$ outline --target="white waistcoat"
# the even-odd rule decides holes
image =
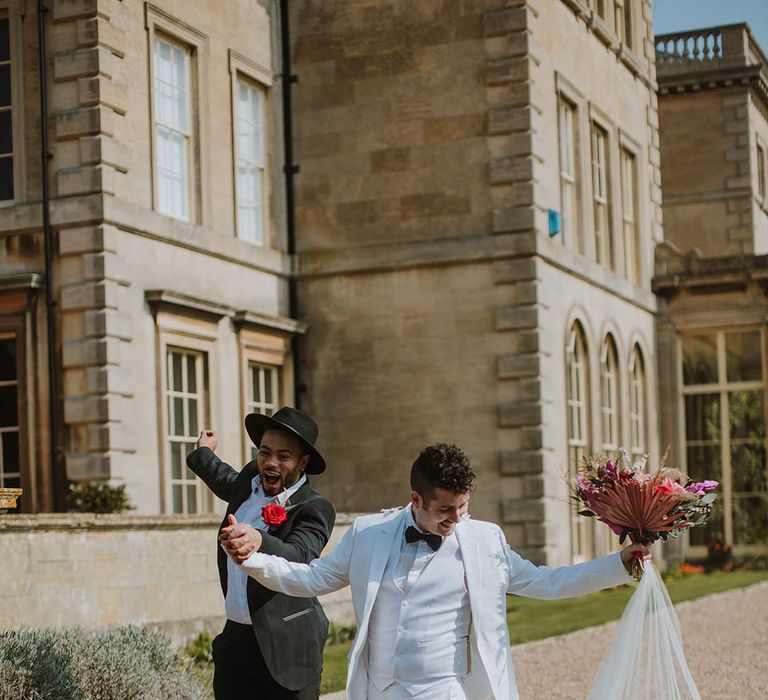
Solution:
[[[465,581],[465,569],[456,536],[445,538],[441,547],[429,562],[413,585],[403,592],[395,585],[393,576],[400,552],[399,542],[393,548],[372,610],[369,631],[369,675],[375,686],[382,690],[396,681],[408,688],[408,682],[418,682],[423,689],[425,682],[465,676],[468,671],[468,639],[471,615]]]

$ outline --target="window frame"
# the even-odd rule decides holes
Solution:
[[[768,421],[768,366],[766,362],[768,338],[764,324],[747,323],[743,325],[689,328],[680,333],[677,338],[678,353],[677,380],[680,388],[678,405],[682,469],[688,474],[688,438],[686,428],[686,413],[685,404],[687,396],[706,394],[717,394],[720,418],[720,442],[721,478],[718,496],[723,503],[723,532],[726,544],[733,546],[740,554],[764,553],[766,544],[738,544],[734,542],[732,466],[731,455],[732,438],[729,428],[730,415],[728,393],[736,391],[762,391],[763,419]],[[758,332],[760,336],[760,343],[762,379],[758,380],[729,381],[727,375],[726,334]],[[704,384],[685,384],[683,370],[684,357],[683,340],[687,336],[715,336],[716,346],[717,382]],[[695,557],[704,557],[708,551],[704,545],[690,545],[690,533],[686,533],[690,554]],[[763,441],[765,451],[768,455],[768,429]],[[744,494],[761,492],[738,492]],[[768,491],[764,496],[768,500]]]
[[[601,350],[600,367],[600,395],[601,431],[602,451],[609,455],[617,452],[621,445],[621,428],[622,424],[621,407],[621,384],[619,351],[614,337],[611,333],[607,333],[604,338]],[[606,426],[606,422],[614,427],[612,431]]]
[[[630,352],[628,367],[629,395],[629,430],[630,444],[629,449],[630,459],[633,464],[648,453],[648,382],[644,355],[639,345],[635,343]]]
[[[242,413],[246,415],[254,411],[251,388],[251,367],[256,366],[272,369],[277,374],[278,388],[276,399],[278,406],[290,405],[292,399],[288,388],[293,386],[293,365],[290,353],[291,345],[290,336],[251,324],[242,324],[238,330],[238,339],[240,350],[240,378]],[[254,447],[248,435],[243,433],[242,457],[244,464],[255,458]]]
[[[575,209],[573,219],[576,228],[575,235],[568,236],[568,229],[564,228],[561,243],[582,255],[586,254],[587,242],[585,233],[588,229],[584,199],[587,161],[584,157],[584,120],[582,116],[586,110],[586,101],[582,93],[566,78],[561,73],[555,73],[555,89],[557,116],[557,140],[556,144],[558,164],[559,205],[561,209],[562,223],[565,228],[566,222],[563,207],[560,117],[561,100],[572,108],[573,134],[574,138],[573,149],[574,160],[573,167],[574,188],[573,192]]]
[[[10,426],[0,427],[0,487],[11,488],[24,488],[24,472],[22,442],[23,427],[22,423],[23,417],[22,403],[23,399],[23,377],[20,371],[21,360],[20,355],[21,345],[18,334],[15,330],[0,326],[0,341],[13,340],[16,346],[15,380],[0,380],[0,386],[8,386],[12,385],[16,387],[16,423],[15,428]],[[17,435],[18,459],[17,472],[6,474],[4,462],[4,454],[2,442],[2,435],[15,431]],[[18,481],[18,485],[10,486],[5,484],[6,477]]]
[[[24,128],[25,119],[24,110],[23,37],[23,29],[22,16],[20,10],[14,8],[14,4],[0,0],[0,18],[8,19],[9,34],[11,89],[11,121],[13,172],[13,184],[14,194],[12,198],[0,200],[0,208],[13,206],[26,200],[27,193],[26,178],[26,166]]]
[[[636,153],[620,143],[619,154],[619,175],[621,194],[621,209],[622,243],[624,258],[624,270],[627,278],[634,286],[640,286],[642,281],[642,265],[639,235],[638,208],[638,161]],[[631,205],[631,212],[628,216],[628,199]],[[627,175],[627,164],[629,168],[629,179]]]
[[[168,354],[170,349],[205,355],[208,369],[206,380],[207,392],[203,426],[214,424],[218,411],[216,382],[218,362],[217,342],[218,338],[216,324],[179,315],[170,311],[157,310],[155,314],[156,334],[156,363],[158,399],[158,447],[160,494],[160,512],[174,515],[172,489],[168,400],[169,383],[168,368]],[[203,508],[197,514],[211,514],[218,511],[212,494],[198,479],[198,504],[202,500]]]
[[[207,222],[210,209],[210,188],[205,186],[209,170],[205,136],[208,132],[207,125],[208,119],[205,99],[208,94],[207,75],[208,53],[208,37],[196,28],[174,17],[148,1],[145,5],[145,28],[147,32],[147,41],[149,80],[150,133],[152,200],[152,209],[165,216],[193,224],[203,224]],[[181,218],[164,212],[159,208],[158,171],[157,114],[155,93],[154,48],[156,37],[187,50],[189,63],[190,136],[188,175],[189,217]]]
[[[165,348],[165,383],[164,387],[166,418],[166,425],[164,445],[168,467],[166,474],[168,487],[166,495],[168,502],[168,512],[175,515],[202,514],[213,512],[211,492],[196,476],[188,476],[183,453],[181,457],[181,477],[173,478],[172,451],[171,445],[176,442],[187,446],[197,436],[188,430],[186,435],[179,436],[172,434],[170,429],[172,418],[171,412],[172,398],[182,398],[197,397],[198,410],[196,419],[197,427],[201,429],[210,423],[209,416],[209,394],[208,385],[210,369],[207,353],[196,349],[170,344]],[[170,362],[174,353],[186,358],[181,369],[182,383],[186,385],[188,374],[185,370],[190,357],[195,358],[195,382],[200,391],[193,393],[186,390],[186,386],[171,388],[172,367]],[[182,510],[178,512],[174,508],[173,488],[177,485],[181,487],[181,498]],[[194,487],[195,499],[195,510],[190,512],[188,498],[189,486]],[[188,427],[185,421],[184,428]]]
[[[585,330],[581,321],[575,320],[569,325],[567,341],[565,345],[566,412],[567,460],[570,479],[575,478],[580,456],[589,456],[591,449],[591,432],[590,427],[591,401],[590,354]],[[595,544],[594,529],[590,520],[579,515],[574,504],[569,504],[570,538],[571,559],[573,563],[589,560],[594,554]],[[583,400],[573,398],[573,385],[579,386]],[[579,437],[574,437],[574,428],[578,422]],[[574,405],[578,411],[579,404],[581,413],[574,416]]]
[[[756,164],[757,186],[756,192],[758,201],[764,209],[766,206],[767,196],[766,185],[768,164],[766,161],[766,144],[758,135],[756,138]]]
[[[272,179],[274,157],[272,146],[272,86],[276,76],[272,71],[237,51],[230,49],[228,58],[230,78],[232,132],[232,158],[233,210],[234,233],[237,238],[263,248],[274,248],[274,234],[271,224],[271,209]],[[264,101],[264,125],[263,129],[264,151],[264,160],[262,178],[262,239],[260,243],[240,236],[238,216],[238,145],[237,141],[238,129],[238,84],[242,80],[263,91]]]
[[[610,128],[590,114],[589,132],[590,136],[590,168],[591,172],[592,216],[594,259],[600,265],[610,270],[615,270],[615,250],[612,219],[613,213],[613,199],[611,189],[613,180],[611,170],[612,160],[610,151],[612,142]],[[607,229],[598,236],[598,219]],[[602,187],[601,192],[597,193],[599,183]],[[602,151],[598,138],[602,138]]]

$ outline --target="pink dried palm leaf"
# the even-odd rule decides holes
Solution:
[[[644,535],[652,533],[669,532],[680,528],[680,514],[672,512],[678,507],[678,502],[665,493],[655,490],[653,480],[644,484],[629,480],[614,481],[613,487],[602,492],[593,499],[593,510],[597,515],[614,524]]]

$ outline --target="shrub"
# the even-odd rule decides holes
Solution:
[[[20,630],[0,632],[0,700],[124,700],[131,698],[146,700],[202,700],[207,696],[188,674],[183,658],[171,649],[169,638],[158,630],[148,628],[124,627],[107,631],[86,631],[79,629]]]
[[[113,486],[103,480],[70,485],[69,494],[69,501],[70,511],[84,513],[120,513],[134,509],[126,493],[124,484]]]
[[[334,622],[330,622],[328,635],[326,643],[327,645],[345,643],[353,640],[357,632],[356,626],[347,626],[339,625]]]
[[[207,632],[203,631],[193,640],[187,646],[185,652],[195,663],[207,663],[212,662],[212,637]]]

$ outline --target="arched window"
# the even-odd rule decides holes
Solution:
[[[632,463],[644,456],[647,452],[647,436],[646,432],[647,416],[647,393],[644,363],[640,348],[636,345],[633,349],[630,357],[629,372],[630,418],[630,454]]]
[[[603,344],[601,355],[601,427],[602,451],[609,455],[613,455],[618,449],[620,445],[620,401],[618,355],[615,342],[611,335],[607,335]]]
[[[566,350],[566,393],[567,415],[568,455],[569,472],[573,479],[579,460],[590,453],[590,445],[588,424],[589,404],[589,392],[588,353],[583,330],[579,323],[574,323],[570,330]],[[571,538],[572,560],[581,561],[591,558],[593,553],[593,531],[588,518],[577,516],[576,507],[571,508]]]

